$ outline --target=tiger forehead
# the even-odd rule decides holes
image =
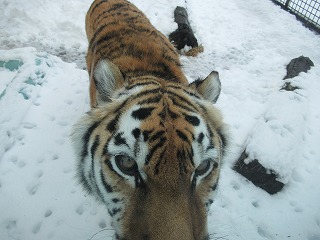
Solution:
[[[194,113],[201,112],[205,109],[201,103],[203,98],[193,89],[187,86],[171,83],[155,78],[155,80],[149,77],[141,81],[136,79],[132,80],[132,84],[129,83],[119,94],[128,96],[127,103],[142,105],[149,104],[157,104],[161,102],[169,106],[174,107],[174,106],[179,107],[181,111],[196,112]]]
[[[128,83],[125,89],[132,89],[139,86],[145,86],[146,88],[150,88],[157,87],[160,93],[165,93],[171,91],[180,91],[184,93],[197,98],[201,98],[201,96],[193,89],[186,85],[182,84],[177,84],[173,82],[169,82],[164,79],[155,76],[150,75],[146,76],[137,76],[125,78]]]
[[[133,118],[141,121],[150,119],[154,122],[158,117],[159,121],[159,125],[164,127],[166,122],[168,121],[172,122],[173,120],[176,123],[182,119],[183,119],[194,126],[199,126],[200,120],[197,116],[202,115],[202,111],[204,108],[199,103],[192,101],[192,98],[201,99],[192,91],[172,85],[164,87],[159,87],[158,84],[154,84],[151,88],[149,83],[149,87],[144,88],[135,95],[130,97],[135,101],[128,101],[133,103],[134,109],[131,114]],[[139,84],[135,84],[135,87],[140,85]],[[141,95],[144,98],[140,98]]]

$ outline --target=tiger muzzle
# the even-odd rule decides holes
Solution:
[[[131,211],[130,218],[125,220],[125,225],[127,230],[123,239],[134,240],[186,240],[202,240],[207,239],[207,220],[205,208],[200,203],[189,191],[176,191],[178,192],[160,190],[157,187],[156,190],[150,192],[142,198],[138,198]]]

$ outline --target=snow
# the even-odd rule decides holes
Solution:
[[[219,71],[222,84],[222,93],[217,103],[230,127],[231,143],[222,170],[217,197],[211,208],[209,220],[209,231],[213,239],[280,240],[320,240],[320,151],[319,145],[320,131],[320,37],[304,27],[292,16],[268,0],[231,0],[227,1],[207,0],[168,1],[134,0],[135,4],[146,14],[157,28],[167,35],[176,28],[173,18],[173,12],[177,4],[187,8],[191,24],[199,43],[204,46],[204,52],[197,57],[181,57],[184,72],[190,81],[201,76],[206,76],[213,70]],[[55,1],[43,0],[24,1],[16,0],[2,0],[0,11],[0,216],[0,240],[87,239],[112,239],[113,232],[106,209],[84,193],[75,179],[75,159],[69,138],[71,126],[89,109],[88,90],[88,77],[85,69],[85,54],[87,43],[84,28],[84,16],[92,1],[86,0]],[[283,190],[275,195],[269,195],[232,170],[232,166],[246,147],[251,158],[258,158],[263,164],[279,173],[279,179],[286,184]],[[291,59],[302,55],[307,56],[316,64],[308,73],[303,73],[289,81],[300,88],[294,92],[280,91],[286,71],[285,67]]]

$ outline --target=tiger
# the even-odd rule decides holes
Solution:
[[[156,29],[143,12],[130,2],[123,0],[95,0],[87,11],[85,22],[88,45],[86,60],[89,79],[90,110],[74,124],[71,136],[77,160],[77,178],[84,190],[104,206],[111,217],[115,240],[209,240],[207,221],[209,208],[215,197],[222,162],[228,142],[227,125],[223,120],[221,112],[215,104],[222,90],[218,72],[212,71],[206,78],[197,79],[190,84],[183,72],[178,53],[165,35]]]

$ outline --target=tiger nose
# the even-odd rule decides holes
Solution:
[[[162,240],[166,239],[175,240],[195,240],[194,235],[194,225],[192,220],[192,216],[191,205],[187,198],[183,197],[177,197],[169,199],[163,196],[159,196],[158,203],[153,204],[153,207],[150,212],[146,215],[148,216],[149,238],[145,239],[154,240]]]

